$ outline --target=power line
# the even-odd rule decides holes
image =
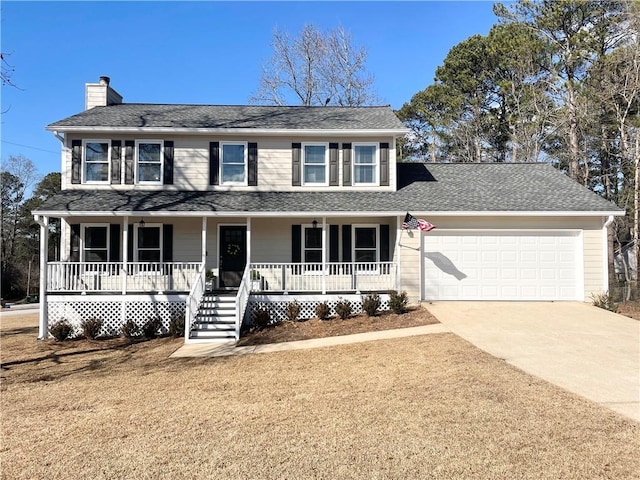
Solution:
[[[2,143],[5,143],[30,149],[37,150],[49,153],[57,154],[61,153],[58,150],[58,152],[31,146],[21,144],[8,141],[2,139]]]

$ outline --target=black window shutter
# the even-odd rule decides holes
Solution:
[[[301,162],[301,143],[292,143],[292,186],[301,186],[301,171],[302,167]]]
[[[351,241],[351,225],[342,225],[342,262],[352,262]]]
[[[133,262],[134,260],[134,225],[129,223],[128,228],[127,253],[129,262]]]
[[[351,175],[352,168],[351,163],[351,150],[352,146],[351,143],[342,143],[343,155],[343,186],[352,186]]]
[[[173,224],[163,224],[163,262],[173,262]]]
[[[248,143],[248,186],[257,186],[258,184],[257,171],[258,173],[258,150],[257,143]]]
[[[70,227],[71,231],[70,244],[70,254],[69,258],[71,262],[80,262],[80,231],[81,227],[80,224],[71,224]]]
[[[209,147],[209,185],[219,185],[219,179],[219,142],[210,142]]]
[[[339,169],[338,160],[338,143],[329,143],[329,186],[338,186],[338,167]]]
[[[132,140],[125,140],[125,184],[134,184],[134,154],[135,142]]]
[[[329,225],[329,262],[339,262],[339,225]]]
[[[301,263],[301,246],[302,238],[301,225],[292,225],[292,263]]]
[[[117,262],[121,260],[120,253],[120,224],[110,224],[110,241],[109,262]]]
[[[389,143],[380,143],[380,186],[389,186]]]
[[[174,141],[164,141],[164,155],[163,178],[163,185],[172,185],[173,183],[174,154]]]
[[[73,184],[81,184],[82,154],[82,140],[72,140],[72,160],[71,171],[72,175],[71,182]]]
[[[111,140],[111,184],[121,184],[121,140]]]
[[[379,232],[380,232],[380,262],[386,262],[390,261],[390,229],[388,224],[381,224]]]

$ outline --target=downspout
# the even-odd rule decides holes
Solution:
[[[603,285],[602,292],[609,292],[609,267],[608,258],[609,260],[608,251],[609,246],[608,235],[608,227],[613,223],[614,217],[613,215],[609,215],[603,226],[602,232],[603,242]]]
[[[48,217],[42,217],[39,215],[34,215],[34,219],[40,226],[40,277],[39,300],[39,330],[38,339],[43,340],[47,339],[49,335],[48,326],[47,285],[47,271],[48,249],[48,229],[49,221]]]

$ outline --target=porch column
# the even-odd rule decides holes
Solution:
[[[402,232],[402,224],[403,218],[399,216],[396,219],[397,223],[396,240],[395,244],[394,253],[392,257],[394,260],[396,271],[396,289],[399,293],[402,291],[401,276],[400,248],[400,244]]]
[[[246,260],[247,264],[251,264],[251,217],[247,217],[246,222]]]
[[[323,216],[322,219],[322,278],[322,294],[326,294],[326,290],[327,270],[326,271],[327,265],[327,242],[326,221],[326,217]]]
[[[128,217],[124,216],[123,219],[122,233],[123,231],[122,240],[122,245],[121,249],[122,253],[121,285],[122,289],[122,294],[125,295],[127,290],[128,251],[128,234],[129,236],[128,227]]]
[[[39,332],[38,339],[43,340],[47,338],[49,334],[48,329],[47,281],[48,240],[48,233],[49,217],[43,217],[40,219],[36,218],[36,220],[40,226],[40,269],[39,316]]]
[[[202,217],[201,241],[201,261],[202,265],[206,268],[207,245],[207,217]]]

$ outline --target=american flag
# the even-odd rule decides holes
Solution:
[[[435,225],[432,224],[423,219],[419,219],[414,217],[409,213],[407,213],[403,222],[402,227],[404,229],[418,229],[422,231],[429,231],[435,229]]]

